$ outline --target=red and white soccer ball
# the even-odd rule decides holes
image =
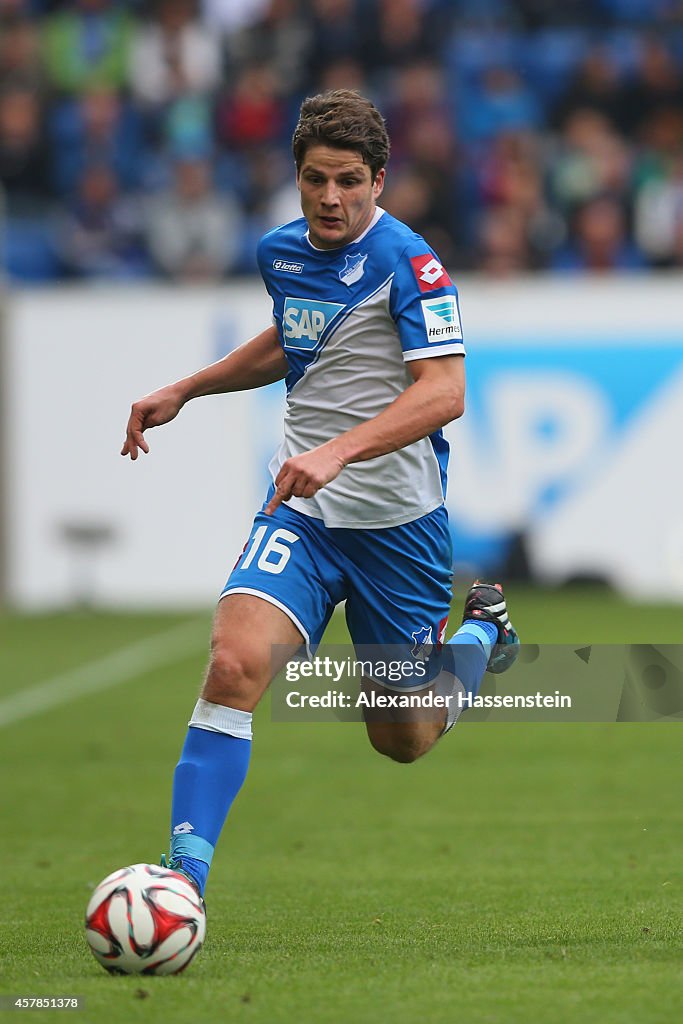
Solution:
[[[206,920],[204,906],[194,887],[180,874],[163,867],[147,864],[136,864],[117,870],[108,876],[96,887],[86,909],[86,939],[93,954],[100,964],[111,973],[158,975],[174,974],[184,970],[200,949],[205,938]]]

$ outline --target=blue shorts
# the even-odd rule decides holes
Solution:
[[[364,530],[326,527],[322,521],[281,505],[271,517],[259,511],[244,549],[221,594],[244,593],[256,595],[282,609],[298,628],[311,651],[320,641],[336,605],[345,599],[346,622],[354,645],[409,645],[415,658],[422,646],[441,644],[450,607],[452,578],[452,544],[445,505],[408,524],[381,529]]]

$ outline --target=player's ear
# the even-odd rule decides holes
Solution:
[[[384,187],[385,177],[385,169],[383,168],[378,171],[373,183],[373,195],[374,199],[378,199],[382,192]]]

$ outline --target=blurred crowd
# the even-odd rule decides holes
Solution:
[[[422,233],[450,267],[504,276],[537,269],[564,271],[683,267],[683,0],[309,0],[0,0],[0,154],[4,263],[11,280],[28,283],[75,279],[207,281],[255,272],[255,242],[266,229],[300,215],[289,141],[302,97],[327,88],[355,88],[370,96],[385,114],[393,143],[383,206]]]

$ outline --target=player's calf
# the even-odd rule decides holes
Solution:
[[[444,731],[444,707],[434,707],[433,700],[435,686],[429,685],[419,692],[391,690],[368,680],[364,680],[363,689],[366,696],[374,695],[375,699],[371,705],[364,707],[364,719],[370,743],[377,752],[399,763],[412,763],[428,752]],[[407,697],[413,706],[402,706]],[[395,701],[395,705],[386,702]]]
[[[183,749],[174,774],[169,867],[188,876],[202,894],[223,824],[246,776],[251,752],[253,710],[269,682],[274,670],[271,655],[273,646],[286,651],[300,647],[302,638],[289,619],[278,609],[253,595],[229,595],[219,606],[214,623],[211,661],[202,694],[193,711]]]
[[[415,722],[409,723],[387,722],[365,722],[370,743],[377,752],[398,763],[406,764],[415,762],[432,748],[442,733],[444,726],[442,714],[439,722]]]

